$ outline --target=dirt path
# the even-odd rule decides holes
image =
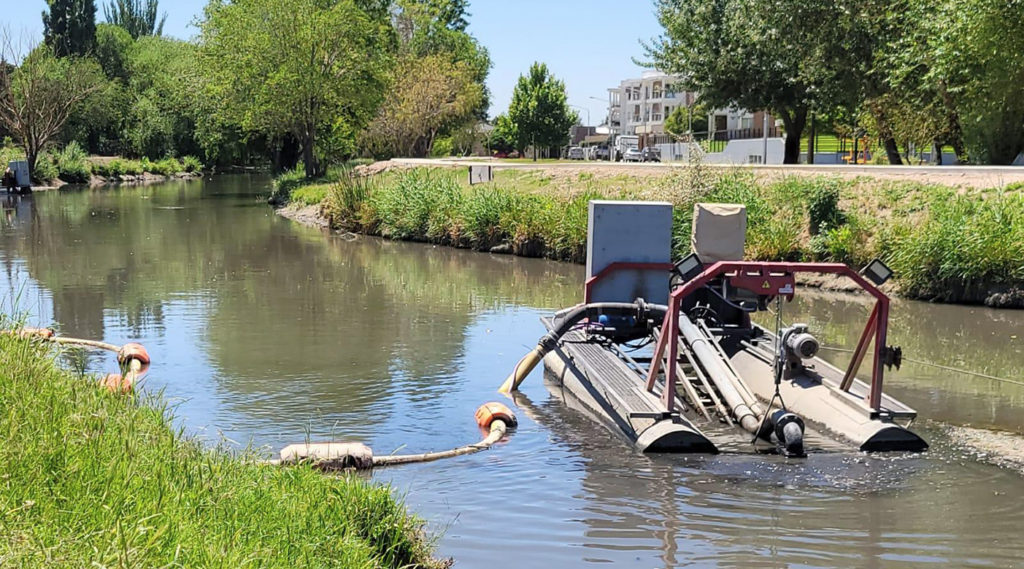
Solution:
[[[850,179],[864,177],[882,180],[900,180],[969,188],[1001,187],[1013,183],[1024,183],[1024,167],[1008,166],[930,166],[806,165],[733,166],[703,164],[707,168],[751,170],[765,180],[773,180],[791,176],[809,176],[832,175]],[[378,171],[399,167],[405,168],[421,166],[452,167],[466,167],[470,165],[491,165],[497,169],[520,170],[540,170],[557,178],[566,177],[577,177],[584,172],[599,178],[625,176],[639,178],[661,177],[688,166],[684,163],[642,163],[576,162],[506,162],[499,159],[396,159],[371,165],[365,168]]]

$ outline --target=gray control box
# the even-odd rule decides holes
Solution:
[[[652,263],[671,263],[672,205],[667,202],[623,201],[589,201],[586,273],[588,279],[615,262]],[[669,271],[665,269],[649,270],[632,269],[613,273],[594,284],[591,294],[590,302],[631,302],[640,296],[650,303],[667,304],[669,289]]]

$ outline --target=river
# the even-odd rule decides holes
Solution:
[[[144,390],[170,400],[179,424],[208,443],[273,448],[308,439],[364,440],[379,454],[445,449],[479,439],[472,412],[483,402],[502,399],[495,390],[517,360],[543,332],[538,316],[581,299],[582,266],[331,234],[278,217],[264,204],[270,183],[263,177],[225,176],[209,180],[118,188],[53,191],[26,197],[4,197],[0,236],[0,305],[26,312],[33,324],[56,324],[64,335],[146,344],[154,360]],[[963,426],[1024,433],[1024,388],[909,362],[888,376],[888,390],[919,410],[916,428],[933,446],[924,454],[868,455],[848,450],[815,453],[801,462],[743,452],[708,456],[645,456],[550,397],[538,370],[525,382],[517,411],[521,424],[510,438],[490,451],[442,462],[375,471],[371,480],[391,484],[439,539],[439,555],[455,557],[457,567],[707,567],[1009,567],[1024,563],[1022,472],[960,444],[954,435]],[[1024,376],[1024,312],[896,301],[889,340],[911,358],[1019,380]],[[855,343],[868,309],[863,298],[810,291],[786,308],[786,321],[807,321],[826,346],[843,349]],[[72,357],[68,365],[94,371],[114,371],[108,356]],[[845,351],[825,353],[844,364]]]

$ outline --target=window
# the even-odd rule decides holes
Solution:
[[[751,129],[753,126],[753,117],[742,117],[740,123],[740,129]]]

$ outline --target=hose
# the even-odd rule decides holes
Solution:
[[[556,314],[555,327],[540,339],[536,347],[519,360],[512,372],[499,388],[499,392],[506,394],[516,391],[521,383],[544,357],[557,346],[559,340],[578,323],[584,319],[596,320],[601,314],[619,313],[623,315],[634,316],[637,322],[643,322],[649,319],[663,319],[668,310],[667,306],[647,303],[640,299],[632,303],[598,303],[584,304]]]
[[[16,330],[5,330],[3,334],[14,335],[24,338],[33,338],[57,344],[104,350],[114,353],[122,370],[120,374],[108,374],[99,381],[100,386],[114,393],[127,393],[132,391],[135,385],[146,372],[151,361],[150,357],[144,346],[133,342],[120,346],[100,341],[67,337],[58,337],[52,328],[42,328],[24,327]]]
[[[477,409],[475,416],[477,423],[480,427],[488,430],[488,434],[479,442],[448,450],[406,455],[373,456],[372,448],[360,443],[329,442],[325,443],[303,443],[288,445],[280,451],[280,458],[260,461],[262,464],[285,465],[308,462],[318,469],[331,471],[336,470],[367,470],[377,467],[426,462],[475,453],[489,448],[502,439],[510,429],[517,425],[517,419],[511,410],[501,403],[489,402]]]

